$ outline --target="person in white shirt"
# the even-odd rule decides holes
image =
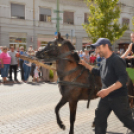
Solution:
[[[13,81],[12,77],[12,73],[15,73],[14,74],[14,80],[17,81],[18,81],[17,76],[17,70],[19,65],[19,61],[16,56],[16,52],[17,53],[14,49],[14,46],[11,46],[10,51],[8,51],[8,55],[9,54],[11,58],[10,71],[9,72],[10,76],[9,77],[10,81]],[[12,71],[13,69],[13,72]]]

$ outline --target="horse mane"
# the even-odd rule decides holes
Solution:
[[[64,40],[62,44],[63,45],[67,45],[70,51],[75,50],[75,48],[70,41],[66,40]]]
[[[67,45],[70,51],[75,50],[75,48],[70,41],[66,40],[64,40],[62,44],[63,45]],[[80,58],[78,54],[76,53],[78,52],[73,52],[75,53],[71,53],[73,54],[71,55],[74,59],[76,62],[77,64],[80,60]]]

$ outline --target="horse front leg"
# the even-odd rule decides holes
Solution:
[[[74,134],[74,125],[76,114],[77,105],[77,101],[71,101],[69,102],[70,114],[70,130],[69,134]]]
[[[59,113],[60,108],[67,102],[65,98],[63,96],[57,105],[55,109],[56,116],[57,122],[57,123],[61,129],[65,130],[65,127],[63,123],[60,118]]]

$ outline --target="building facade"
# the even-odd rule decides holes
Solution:
[[[56,31],[56,19],[55,21],[56,15],[55,11],[56,9],[56,0],[0,0],[0,46],[8,46],[8,47],[13,45],[17,48],[23,45],[27,48],[30,45],[34,45],[32,46],[36,49],[41,45],[43,46],[47,44],[47,42],[53,40],[54,36],[54,34]],[[89,13],[89,11],[86,5],[83,1],[84,0],[59,0],[60,2],[60,11],[62,11],[60,14],[60,31],[63,37],[66,38],[70,39],[75,46],[77,50],[81,50],[82,49],[82,45],[86,43],[92,43],[92,42],[88,37],[82,26],[82,24],[83,24],[87,22],[87,17]],[[134,7],[131,6],[134,5],[134,0],[130,0],[128,1],[124,0],[120,0],[122,8],[121,16],[120,17],[119,22],[122,24],[126,23],[129,27],[122,38],[115,42],[116,46],[118,43],[125,42],[130,42],[130,34],[132,30],[133,26],[132,25],[132,16],[134,16]]]

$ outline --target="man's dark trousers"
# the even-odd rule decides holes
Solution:
[[[14,80],[17,80],[17,71],[18,65],[10,65],[10,76],[9,77],[11,81],[12,79],[12,69],[14,72]]]
[[[96,111],[95,128],[95,134],[106,134],[107,124],[107,119],[109,115],[111,112],[112,110],[114,113],[123,124],[133,132],[134,132],[134,120],[132,118],[132,112],[129,106],[128,99],[127,95],[126,97],[122,96],[124,97],[118,97],[114,98],[106,97],[100,100],[98,107]]]
[[[19,64],[20,62],[20,67],[21,71],[20,69],[21,75],[21,80],[25,81],[23,80],[25,80],[24,77],[24,61],[22,60],[20,60]]]

